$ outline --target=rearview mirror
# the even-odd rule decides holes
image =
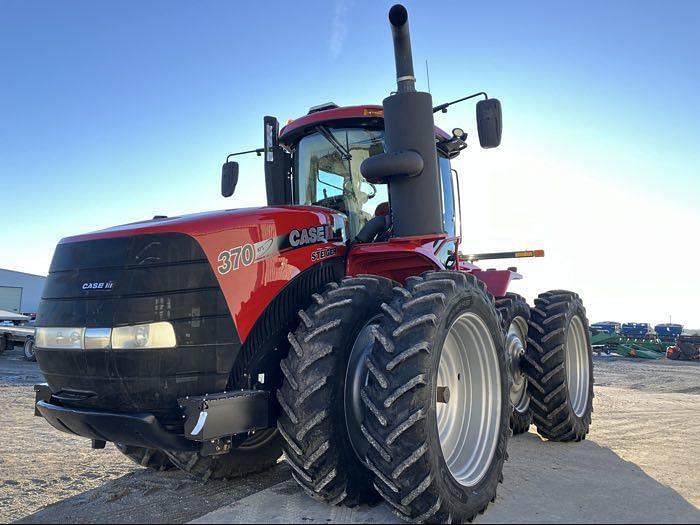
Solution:
[[[238,181],[239,167],[238,162],[232,162],[226,161],[222,167],[221,190],[222,196],[229,197],[233,195]]]
[[[493,148],[499,146],[501,142],[502,126],[502,114],[500,100],[491,98],[479,101],[476,106],[476,112],[479,140],[482,148]]]

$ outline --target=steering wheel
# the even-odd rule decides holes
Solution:
[[[320,206],[330,208],[338,211],[345,212],[345,203],[343,194],[335,196],[327,197],[318,201],[311,203],[316,206]]]

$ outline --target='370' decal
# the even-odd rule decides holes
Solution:
[[[247,243],[221,252],[217,259],[220,264],[217,268],[218,272],[223,275],[240,268],[249,266],[272,255],[289,250],[315,244],[328,242],[329,234],[328,225],[319,225],[307,228],[295,229],[288,234],[254,243]],[[334,255],[332,254],[318,254],[314,252],[312,256],[312,261]]]
[[[255,250],[251,244],[246,244],[220,253],[217,260],[221,263],[217,268],[220,274],[226,274],[232,270],[237,270],[241,265],[245,266],[249,266],[254,262],[255,256]]]
[[[232,270],[238,270],[241,266],[246,267],[273,254],[278,252],[278,246],[276,246],[275,239],[271,238],[259,242],[254,244],[247,243],[241,246],[235,247],[231,249],[222,251],[218,256],[218,261],[220,264],[217,268],[218,272],[223,275],[228,273]]]

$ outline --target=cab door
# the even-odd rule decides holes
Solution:
[[[443,227],[444,231],[447,235],[446,239],[436,243],[436,254],[439,260],[447,267],[452,267],[454,259],[453,254],[457,251],[459,240],[459,214],[458,191],[456,187],[456,181],[451,168],[450,160],[442,155],[438,154],[438,160],[440,175],[443,222]]]

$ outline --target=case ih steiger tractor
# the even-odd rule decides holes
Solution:
[[[541,436],[557,441],[581,441],[589,429],[592,404],[592,365],[586,313],[577,294],[558,290],[541,294],[531,309],[521,297],[506,292],[515,270],[482,270],[460,253],[460,219],[457,179],[449,164],[466,146],[462,130],[448,134],[434,127],[433,114],[452,103],[434,107],[429,93],[416,92],[406,10],[398,4],[390,10],[398,89],[378,106],[315,108],[279,131],[275,118],[265,117],[263,153],[268,206],[146,221],[63,239],[56,249],[37,319],[36,354],[48,384],[37,386],[36,411],[57,429],[91,439],[94,449],[112,441],[125,455],[146,467],[165,469],[175,466],[202,478],[230,478],[273,466],[284,451],[294,477],[307,493],[324,502],[349,505],[384,500],[403,518],[423,522],[465,522],[484,510],[496,495],[511,430],[523,433],[533,419]],[[497,147],[501,133],[500,103],[483,95],[476,108],[481,146]],[[227,158],[222,177],[222,194],[233,194],[239,166]]]

